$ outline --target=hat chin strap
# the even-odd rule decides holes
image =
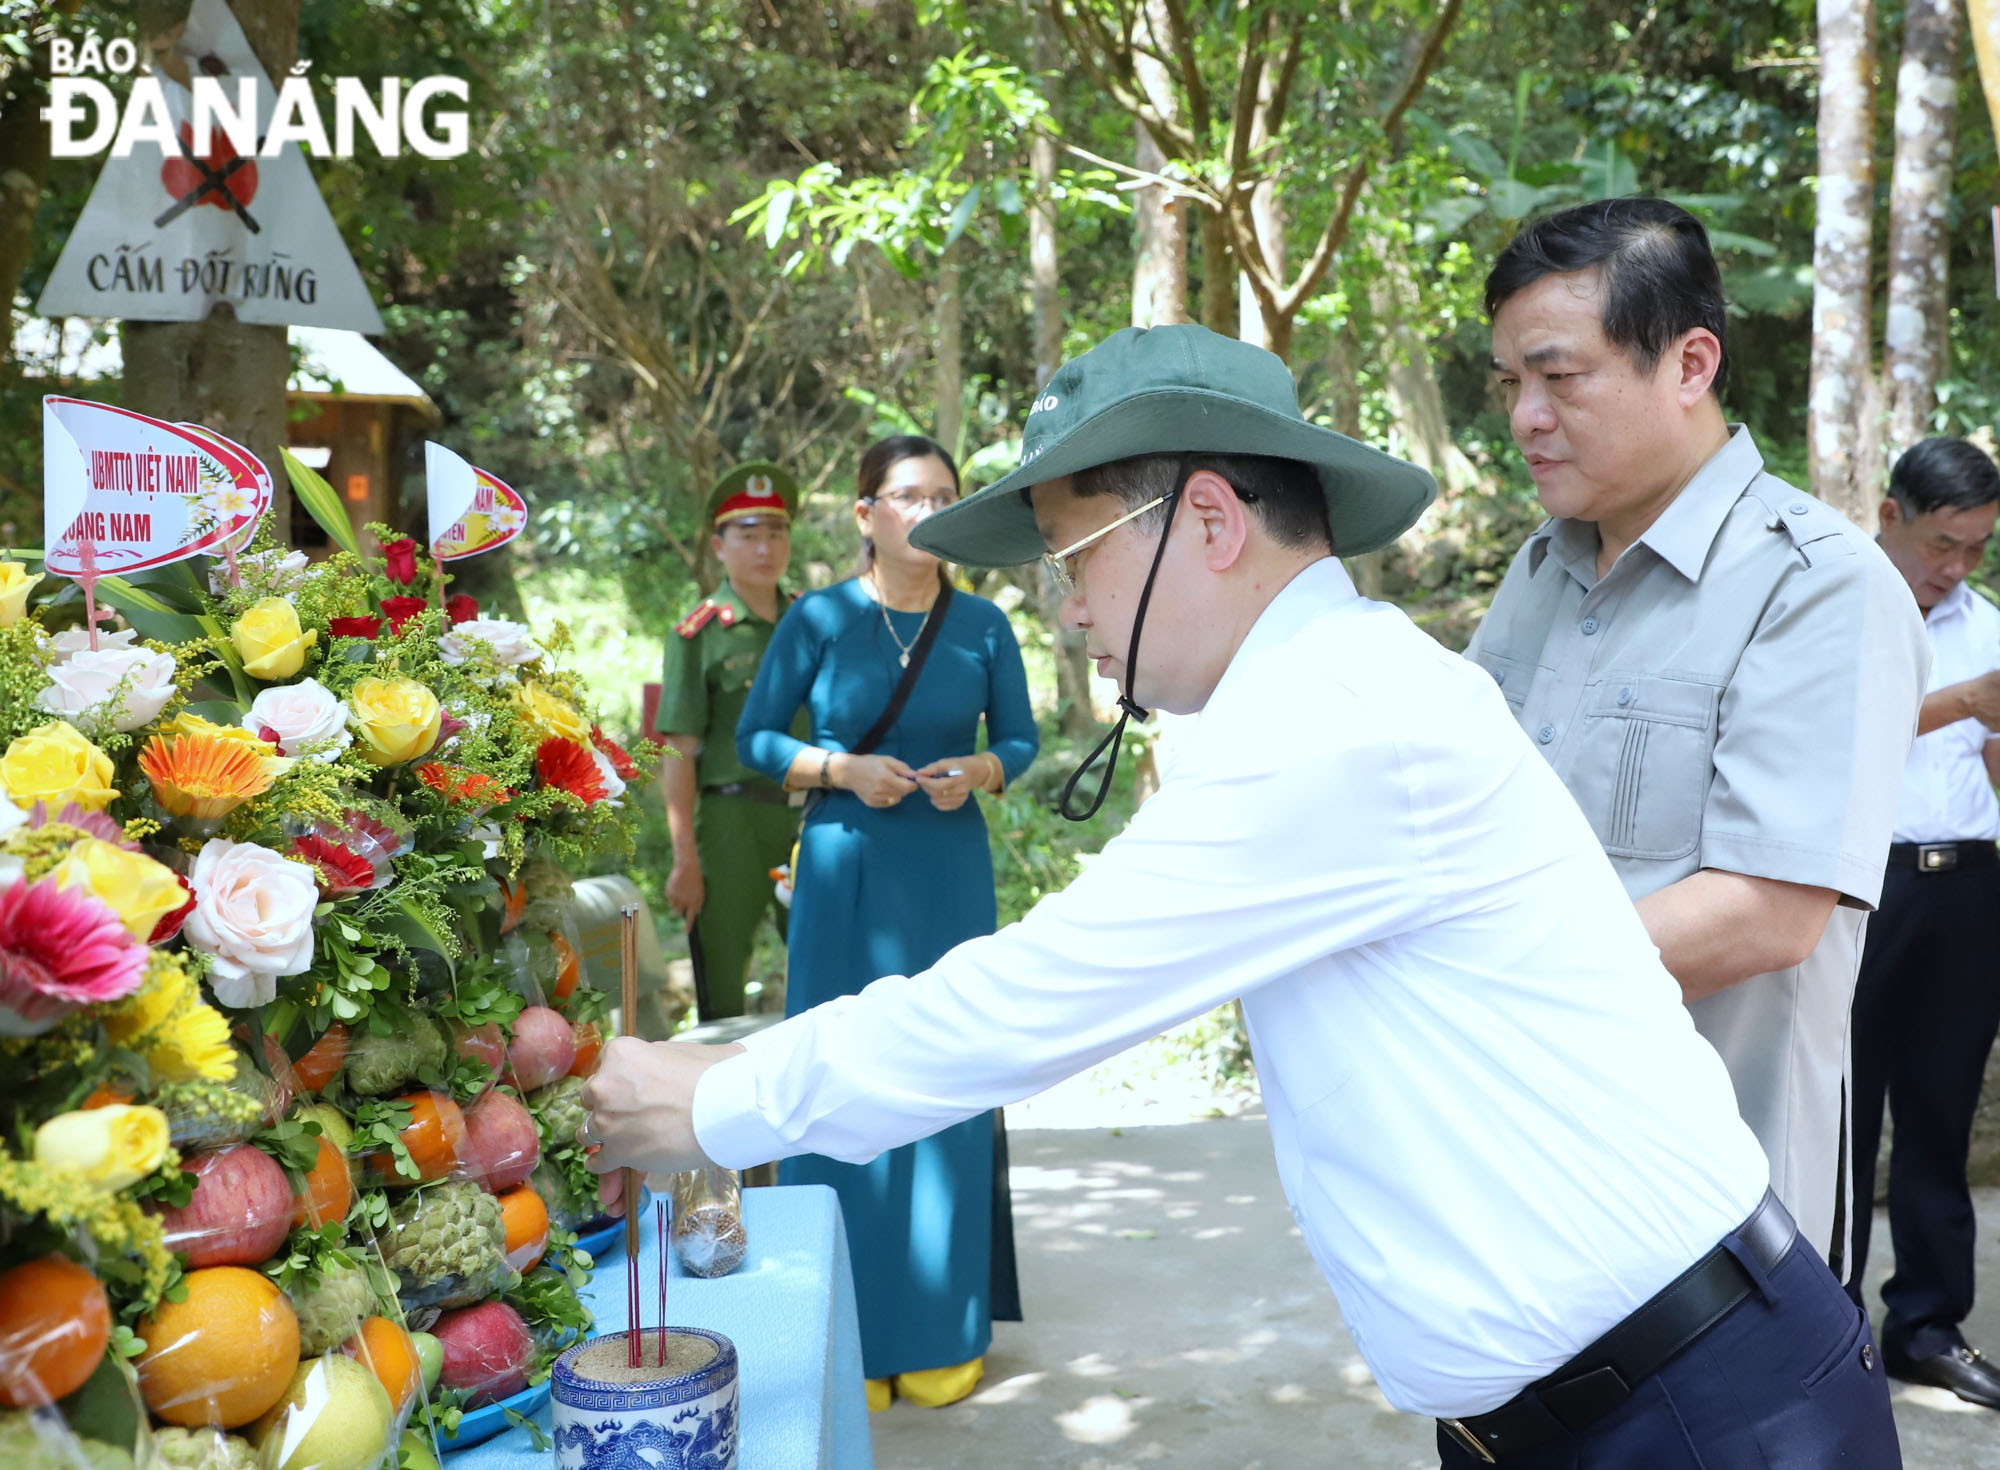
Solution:
[[[1162,562],[1186,476],[1185,462],[1177,470],[1177,486],[1168,498],[1166,521],[1136,608],[1125,667],[1126,690],[1121,691],[1117,702],[1121,712],[1117,721],[1070,776],[1059,797],[1058,810],[1061,816],[1076,823],[1093,818],[1106,799],[1115,775],[1124,731],[1130,717],[1146,721],[1151,712],[1135,704],[1130,691],[1136,689],[1136,665],[1141,633],[1157,573]],[[1108,751],[1109,757],[1095,795],[1086,810],[1072,810],[1072,796],[1083,777]]]

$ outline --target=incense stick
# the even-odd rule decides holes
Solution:
[[[665,1368],[667,1348],[666,1304],[669,1270],[668,1202],[666,1198],[655,1200],[656,1242],[659,1260],[658,1311],[658,1330],[660,1366]]]
[[[636,1368],[642,1365],[639,1260],[639,1242],[641,1213],[640,1174],[630,1167],[621,1170],[628,1272],[628,1366]],[[621,910],[621,1029],[629,1032],[636,1014],[637,996],[637,905],[624,905]]]

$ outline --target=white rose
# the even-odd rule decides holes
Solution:
[[[602,751],[592,747],[590,753],[599,773],[607,801],[614,806],[620,805],[618,800],[626,791],[626,784],[619,776],[614,765]]]
[[[280,755],[287,757],[307,756],[318,762],[331,762],[351,744],[353,738],[346,721],[346,708],[341,700],[314,679],[308,678],[293,684],[268,686],[260,691],[241,722],[243,728],[264,739],[266,730],[276,733]]]
[[[175,693],[176,663],[172,655],[123,646],[79,651],[49,670],[50,683],[38,694],[37,706],[81,725],[106,720],[118,731],[129,732],[154,721]]]
[[[308,560],[305,552],[295,551],[284,553],[266,551],[237,557],[238,572],[247,582],[253,579],[278,594],[295,591],[304,584]],[[221,595],[231,590],[226,559],[216,559],[209,568],[209,589],[212,594]]]
[[[89,630],[80,627],[68,629],[54,636],[50,642],[58,661],[64,661],[78,653],[90,649]],[[98,650],[132,648],[138,636],[137,629],[127,628],[113,632],[100,630],[98,634]]]
[[[495,661],[503,665],[519,666],[531,663],[545,656],[544,650],[534,643],[530,630],[526,625],[502,619],[474,618],[457,625],[438,640],[441,656],[448,665],[459,666],[469,661],[475,653],[474,643],[484,644]]]
[[[196,904],[183,930],[192,945],[214,957],[209,980],[217,1000],[225,1006],[242,1009],[274,1000],[277,977],[300,974],[310,967],[314,951],[312,920],[319,896],[313,870],[264,847],[217,838],[207,841],[197,859],[190,879]]]

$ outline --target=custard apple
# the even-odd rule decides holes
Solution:
[[[349,1089],[364,1096],[381,1096],[400,1091],[424,1069],[443,1065],[450,1051],[449,1034],[435,1018],[413,1017],[409,1025],[386,1037],[367,1034],[354,1039],[344,1066]]]
[[[406,1308],[469,1305],[507,1286],[514,1274],[505,1261],[505,1233],[499,1201],[468,1181],[451,1181],[420,1189],[394,1206],[390,1227],[380,1241],[386,1263],[397,1272],[404,1288],[399,1294]]]
[[[295,1289],[291,1298],[299,1323],[302,1357],[318,1356],[337,1347],[352,1337],[363,1320],[377,1313],[378,1307],[366,1274],[359,1266],[342,1266],[329,1262],[321,1273],[319,1286],[310,1290]]]
[[[590,1201],[587,1209],[571,1189],[564,1171],[544,1157],[529,1180],[529,1185],[543,1201],[553,1225],[574,1232],[582,1222],[598,1213],[595,1201]]]
[[[49,1415],[40,1431],[33,1415],[25,1411],[0,1410],[0,1464],[11,1470],[76,1470],[81,1465],[93,1470],[133,1470],[134,1460],[129,1452],[97,1441],[72,1437],[58,1416]]]
[[[527,1101],[540,1126],[545,1154],[577,1140],[578,1131],[586,1120],[588,1111],[580,1097],[586,1078],[564,1077],[529,1094]]]
[[[165,1428],[154,1431],[154,1455],[148,1463],[148,1470],[258,1470],[258,1454],[244,1438],[208,1427],[197,1428]]]

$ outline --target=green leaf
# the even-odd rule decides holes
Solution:
[[[995,202],[1002,214],[1010,216],[1020,214],[1024,206],[1021,192],[1015,181],[1010,178],[1002,178],[995,184]]]
[[[385,927],[412,947],[434,952],[446,961],[448,969],[455,973],[453,958],[454,948],[450,941],[436,929],[430,919],[420,907],[407,899],[399,903],[399,912],[390,916]]]
[[[785,235],[791,209],[796,196],[796,190],[785,189],[775,193],[765,219],[764,235],[767,249],[773,249]]]
[[[328,483],[287,449],[281,449],[281,456],[295,496],[330,539],[344,550],[359,554],[359,543],[344,507]]]
[[[1462,132],[1452,132],[1445,137],[1446,147],[1477,176],[1484,181],[1493,181],[1505,177],[1509,172],[1506,162],[1492,146],[1477,136]]]
[[[946,249],[963,234],[976,213],[982,193],[982,186],[975,184],[962,197],[952,213],[944,243]]]
[[[1733,232],[1710,228],[1707,233],[1712,247],[1718,251],[1733,251],[1764,258],[1774,257],[1777,253],[1776,247],[1765,241]]]

